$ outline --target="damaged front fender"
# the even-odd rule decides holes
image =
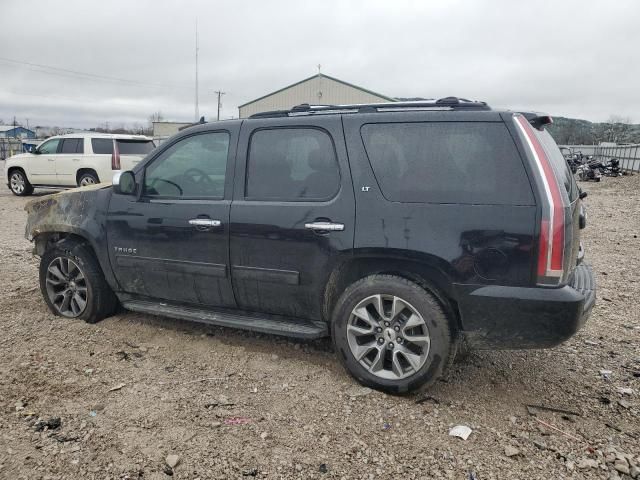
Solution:
[[[42,255],[47,246],[47,241],[52,238],[59,238],[71,234],[80,237],[90,244],[101,266],[107,281],[112,287],[116,289],[116,283],[109,263],[107,247],[106,230],[106,217],[112,189],[110,184],[97,184],[49,195],[31,200],[25,205],[25,209],[28,214],[25,235],[28,240],[36,242],[35,254]]]

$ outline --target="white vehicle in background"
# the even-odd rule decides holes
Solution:
[[[6,158],[4,176],[10,189],[15,195],[22,196],[30,195],[36,187],[70,188],[111,181],[114,171],[129,171],[156,146],[150,137],[138,135],[84,133],[55,136],[47,139],[30,152]]]

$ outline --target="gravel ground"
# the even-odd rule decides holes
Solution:
[[[604,179],[600,184],[585,184],[590,218],[582,239],[599,282],[598,302],[587,326],[566,344],[544,351],[474,352],[456,362],[450,375],[424,395],[394,397],[360,387],[345,373],[332,353],[329,341],[304,342],[129,313],[120,314],[94,326],[53,316],[43,304],[37,282],[37,260],[23,236],[26,202],[0,187],[0,325],[0,479],[141,479],[276,478],[434,478],[469,479],[631,478],[640,464],[640,348],[640,309],[638,273],[640,266],[640,176]],[[451,426],[466,425],[474,429],[467,441],[447,435]],[[526,404],[542,404],[567,409],[574,414],[540,410],[528,412]]]

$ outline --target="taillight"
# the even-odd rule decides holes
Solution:
[[[537,269],[538,283],[544,285],[558,285],[563,275],[564,251],[565,245],[564,241],[565,211],[559,184],[554,173],[553,168],[548,157],[528,120],[522,115],[515,114],[514,117],[516,124],[522,133],[535,160],[536,167],[542,179],[547,203],[543,210],[540,228]]]
[[[120,170],[121,168],[120,157],[118,145],[117,141],[113,138],[113,149],[111,158],[111,162],[112,170]]]

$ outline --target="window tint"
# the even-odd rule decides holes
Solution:
[[[155,146],[153,142],[149,140],[126,140],[118,139],[117,142],[119,153],[122,155],[145,155],[153,150]]]
[[[533,203],[532,191],[520,157],[505,125],[501,123],[457,122],[370,124],[362,126],[361,132],[366,151],[383,194],[388,200],[401,202],[529,205]]]
[[[109,138],[91,138],[92,149],[94,154],[107,154],[111,155],[113,152],[113,140]]]
[[[245,197],[253,199],[267,199],[288,201],[305,200],[319,200],[331,198],[339,189],[340,177],[335,151],[332,141],[327,133],[318,129],[298,128],[258,130],[252,134],[250,142],[245,189]]]
[[[64,154],[68,154],[83,153],[83,139],[77,138],[65,138],[62,142],[61,152],[60,153]]]
[[[38,149],[39,152],[43,154],[53,154],[57,153],[57,150],[60,139],[54,139],[47,141],[41,145]]]
[[[229,136],[227,132],[214,132],[194,135],[181,140],[164,151],[146,170],[144,185],[144,195],[149,196],[176,197],[195,197],[224,198],[225,174],[228,154]]]
[[[542,145],[555,171],[556,176],[564,187],[568,195],[570,202],[576,200],[579,194],[577,185],[575,179],[565,158],[552,137],[546,130],[542,130],[542,131],[535,129],[536,134]]]

